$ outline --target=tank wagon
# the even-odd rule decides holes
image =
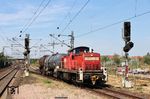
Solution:
[[[77,47],[68,51],[68,54],[61,54],[57,53],[50,56],[47,56],[46,59],[44,55],[41,59],[41,61],[44,57],[44,62],[41,64],[40,65],[44,68],[40,68],[43,74],[52,75],[60,79],[77,83],[85,83],[94,85],[97,84],[104,84],[107,80],[107,75],[106,70],[102,68],[101,64],[100,55],[99,53],[96,53],[92,51],[90,53],[89,48],[90,47],[80,46],[82,47]]]
[[[43,71],[44,67],[44,65],[45,59],[50,55],[45,55],[39,59],[39,66],[40,64],[39,68],[41,73],[43,73],[44,69]]]

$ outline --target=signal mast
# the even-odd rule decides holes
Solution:
[[[25,41],[25,52],[22,54],[24,54],[25,64],[25,76],[29,76],[29,72],[30,60],[30,54],[29,41],[29,34],[26,34]]]
[[[131,39],[131,23],[129,22],[124,22],[123,35],[123,39],[125,42],[125,47],[124,45],[123,50],[125,53],[125,68],[124,81],[124,85],[122,86],[127,87],[129,86],[126,84],[128,81],[128,57],[129,53],[128,53],[134,45],[134,43],[130,41]]]

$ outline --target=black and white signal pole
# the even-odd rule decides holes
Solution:
[[[127,80],[128,82],[128,57],[129,53],[128,53],[134,45],[134,43],[129,41],[131,40],[131,36],[131,34],[130,36],[131,32],[131,23],[129,22],[124,22],[123,36],[123,38],[125,42],[125,47],[124,45],[123,50],[125,53],[125,68],[124,81],[124,88],[126,85]]]
[[[29,76],[29,72],[30,60],[30,54],[29,41],[29,34],[26,34],[25,39],[25,52],[23,53],[24,55],[25,65],[24,63],[25,67],[25,76]]]

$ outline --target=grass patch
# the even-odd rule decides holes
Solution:
[[[143,93],[143,90],[142,86],[137,86],[136,90],[137,90],[141,93]]]
[[[50,84],[52,82],[50,80],[46,79],[45,79],[42,81],[46,84]]]

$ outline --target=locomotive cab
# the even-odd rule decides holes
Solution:
[[[100,70],[101,68],[100,58],[100,54],[99,53],[95,53],[92,51],[93,52],[89,52],[89,47],[81,46],[82,47],[77,47],[69,51],[69,55],[67,56],[70,56],[69,59],[70,57],[70,61],[75,61],[77,66],[75,67],[78,68],[79,68],[83,70],[83,71],[92,70]],[[73,65],[72,63],[71,65]]]
[[[98,53],[93,52],[93,49],[90,53],[89,48],[90,47],[80,46],[82,47],[77,47],[69,51],[69,55],[70,57],[69,62],[70,62],[72,63],[68,65],[70,66],[69,69],[72,70],[78,70],[78,80],[85,83],[89,83],[89,82],[93,84],[94,86],[96,82],[102,82],[102,83],[106,82],[105,80],[106,76],[105,76],[102,68],[101,67],[100,54]]]

